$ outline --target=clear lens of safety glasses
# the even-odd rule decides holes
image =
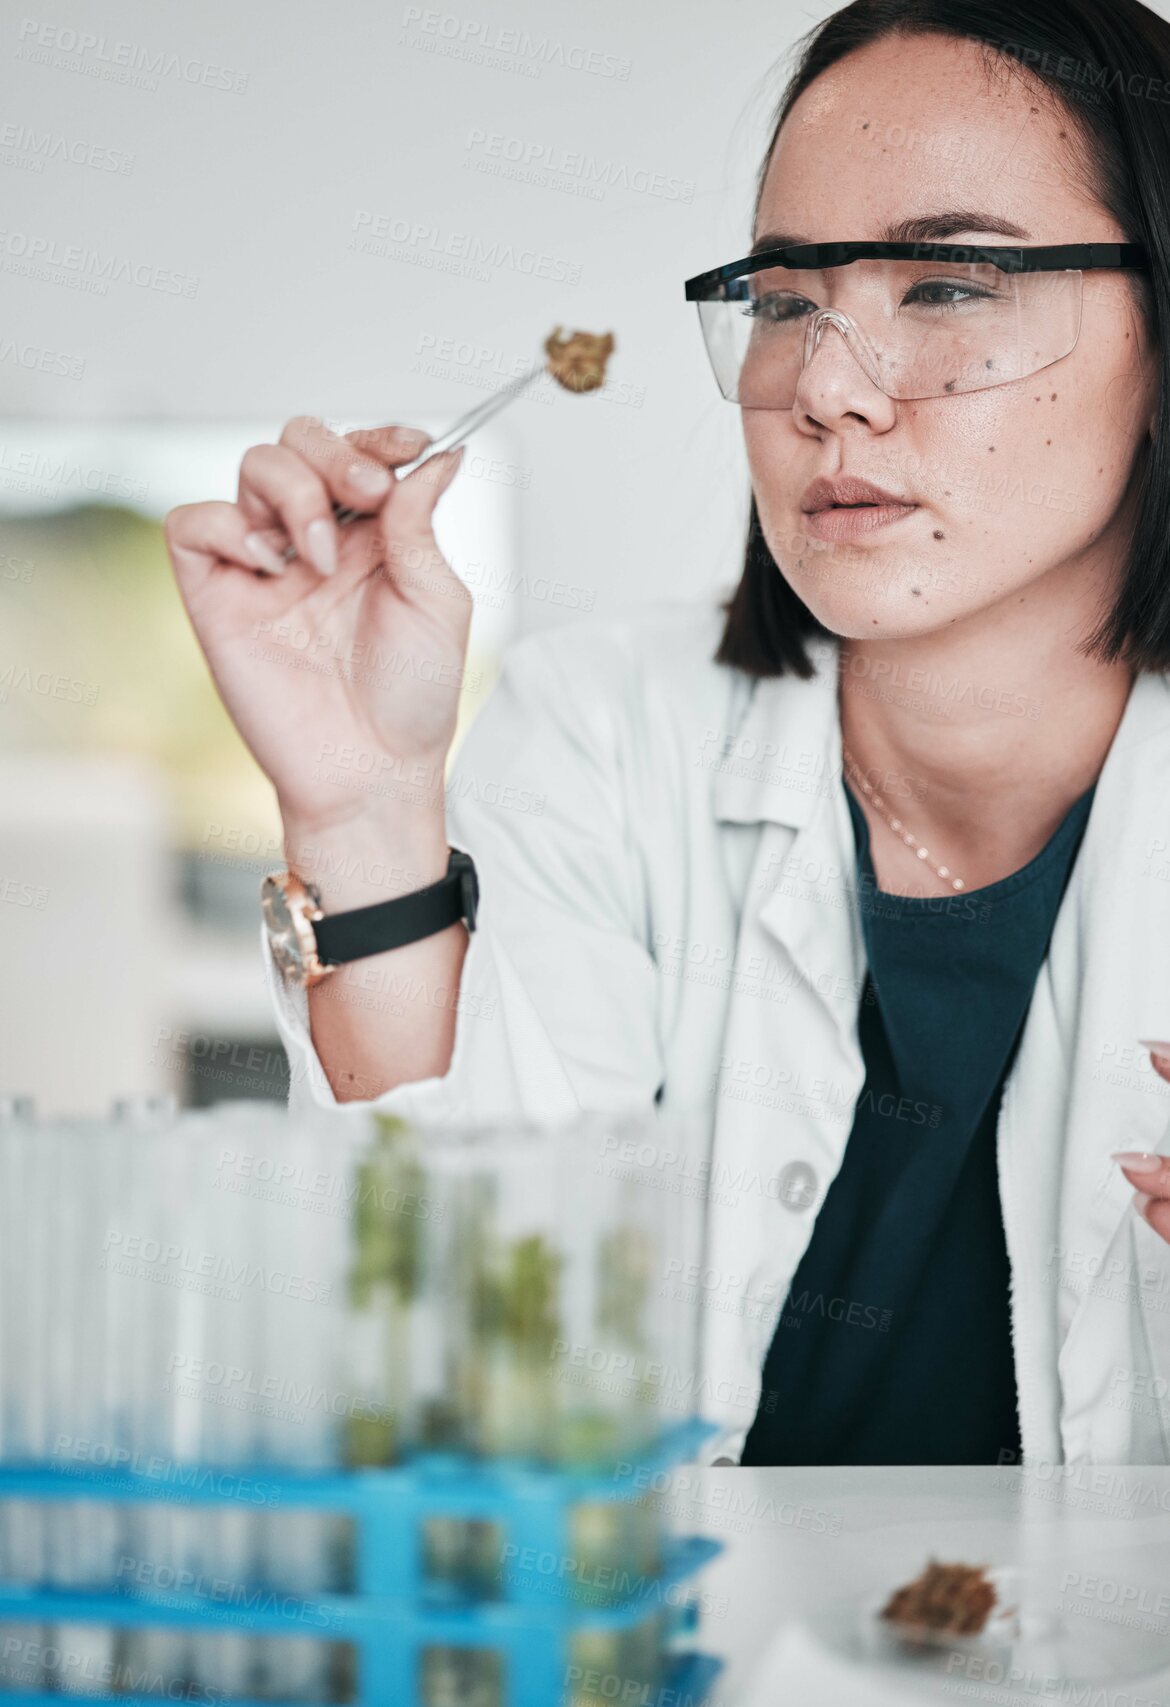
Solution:
[[[1080,270],[1012,272],[984,262],[875,259],[808,271],[776,266],[723,280],[714,295],[697,303],[708,355],[723,397],[746,408],[791,409],[802,368],[821,338],[837,327],[873,383],[894,400],[910,400],[975,391],[1025,378],[1061,359],[1075,347],[1080,330],[1083,274]]]

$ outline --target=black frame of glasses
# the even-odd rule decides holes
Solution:
[[[1103,243],[1069,244],[1031,248],[871,241],[842,241],[771,248],[707,271],[685,281],[686,300],[736,300],[721,294],[727,280],[775,266],[815,270],[848,264],[859,259],[929,260],[990,264],[1007,273],[1066,270],[1150,270],[1149,253],[1141,243]]]

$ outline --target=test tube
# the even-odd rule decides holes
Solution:
[[[54,1122],[53,1213],[53,1259],[45,1283],[54,1330],[50,1346],[51,1390],[48,1442],[54,1457],[93,1468],[118,1462],[119,1444],[108,1399],[107,1368],[112,1360],[109,1312],[114,1289],[109,1264],[118,1260],[109,1232],[117,1212],[110,1191],[119,1181],[109,1121],[79,1119]],[[52,1581],[59,1586],[106,1588],[115,1583],[123,1531],[123,1511],[116,1503],[84,1499],[54,1503],[46,1512],[52,1539]],[[64,1693],[95,1694],[109,1688],[115,1657],[115,1631],[89,1622],[58,1624],[51,1643],[58,1656],[53,1685]]]
[[[238,1111],[274,1188],[257,1202],[250,1249],[255,1272],[252,1301],[264,1371],[274,1397],[260,1412],[260,1449],[263,1460],[298,1469],[325,1469],[337,1461],[335,1406],[339,1395],[339,1327],[346,1256],[346,1202],[344,1196],[346,1145],[339,1122],[323,1122],[308,1114],[292,1120],[279,1110],[258,1122],[242,1108]],[[265,1581],[283,1595],[309,1600],[331,1588],[337,1523],[335,1515],[282,1503],[280,1510],[260,1508],[258,1520]],[[306,1635],[286,1635],[263,1642],[262,1673],[267,1697],[291,1701],[321,1701],[327,1697],[331,1649],[309,1621]]]
[[[348,1252],[344,1286],[346,1318],[346,1383],[350,1400],[343,1421],[342,1458],[351,1466],[392,1464],[410,1451],[419,1438],[420,1414],[429,1412],[426,1376],[418,1367],[418,1358],[432,1349],[421,1278],[425,1217],[424,1168],[412,1133],[400,1121],[377,1118],[348,1129],[354,1136],[346,1151],[349,1176]]]
[[[0,1412],[0,1451],[8,1461],[42,1456],[47,1322],[43,1286],[45,1274],[46,1205],[39,1201],[36,1147],[42,1139],[33,1099],[25,1096],[0,1097]],[[0,1569],[8,1580],[36,1584],[45,1575],[45,1510],[34,1501],[10,1500],[0,1510]],[[0,1675],[11,1687],[40,1688],[48,1629],[40,1623],[22,1622],[4,1626],[8,1650]]]
[[[246,1296],[241,1287],[239,1267],[240,1225],[247,1204],[218,1187],[218,1163],[226,1139],[219,1105],[186,1114],[180,1122],[188,1210],[187,1223],[198,1280],[192,1291],[192,1308],[176,1326],[183,1337],[174,1346],[180,1388],[192,1410],[183,1454],[227,1474],[251,1455],[256,1419],[246,1410],[246,1369],[251,1350]],[[255,1520],[249,1510],[232,1505],[207,1504],[194,1512],[198,1534],[178,1536],[199,1590],[214,1597],[219,1611],[227,1611],[242,1597],[255,1570]],[[251,1695],[257,1639],[225,1624],[211,1633],[193,1633],[186,1661],[191,1686],[216,1696]]]
[[[121,1243],[136,1252],[117,1276],[123,1283],[117,1318],[130,1329],[124,1353],[130,1387],[130,1444],[133,1461],[151,1473],[169,1478],[177,1489],[178,1466],[198,1458],[202,1403],[191,1369],[202,1353],[200,1304],[173,1283],[179,1276],[168,1271],[166,1254],[198,1243],[201,1214],[188,1195],[186,1132],[195,1115],[177,1113],[172,1099],[126,1099],[115,1106],[112,1119],[131,1158],[130,1189],[119,1214]],[[127,1556],[135,1581],[149,1591],[166,1593],[177,1571],[197,1569],[200,1515],[184,1509],[177,1494],[174,1500],[151,1499],[129,1507]],[[121,1653],[131,1687],[169,1689],[191,1673],[192,1639],[186,1632],[171,1626],[144,1626],[128,1632]]]

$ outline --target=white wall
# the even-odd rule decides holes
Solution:
[[[165,851],[168,828],[166,794],[150,769],[127,759],[0,753],[0,906],[4,977],[0,989],[0,1094],[32,1094],[41,1113],[101,1112],[118,1096],[158,1094],[168,1089],[167,1054],[160,1027],[172,1012],[166,987],[175,961]]]
[[[746,251],[751,187],[788,44],[821,13],[745,0],[716,10],[696,0],[538,4],[536,0],[460,0],[450,8],[310,0],[200,0],[198,7],[134,0],[55,0],[50,10],[25,0],[0,21],[0,264],[6,308],[0,335],[0,395],[3,415],[286,418],[296,412],[445,424],[487,394],[476,376],[500,379],[531,356],[554,323],[615,332],[614,395],[517,402],[508,418],[529,480],[521,507],[525,571],[580,590],[569,604],[530,593],[517,617],[530,629],[673,591],[689,595],[737,576],[748,485],[736,409],[717,396],[682,279]],[[551,156],[591,157],[602,184],[599,199],[569,192],[590,180],[578,170],[549,184],[483,173],[475,162],[505,160],[476,134]],[[102,295],[78,289],[74,250],[197,284],[192,297],[115,277]],[[422,231],[385,257],[356,252],[350,244],[361,215]],[[445,339],[481,352],[477,360],[422,366]],[[35,241],[57,258],[50,276],[27,276],[25,257]],[[476,244],[482,261],[450,260]],[[633,187],[657,176],[666,194]]]

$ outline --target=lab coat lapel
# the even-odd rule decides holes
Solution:
[[[1132,1212],[1133,1189],[1109,1156],[1116,1149],[1170,1152],[1170,1088],[1153,1071],[1137,1039],[1170,1037],[1170,875],[1166,850],[1170,810],[1170,682],[1158,674],[1139,675],[1100,776],[1080,858],[1055,937],[1043,1000],[1055,1016],[1060,1052],[1046,1074],[1049,1120],[1065,1119],[1063,1161],[1050,1196],[1060,1207],[1055,1241],[1045,1247],[1044,1278],[1049,1299],[1055,1297],[1062,1407],[1062,1444],[1066,1461],[1150,1463],[1170,1461],[1170,1412],[1163,1397],[1170,1379],[1170,1246]],[[1040,1054],[1030,1060],[1029,1101],[1038,1102]]]
[[[730,762],[716,777],[715,808],[719,820],[731,824],[763,821],[745,891],[715,1105],[707,1276],[717,1290],[704,1313],[704,1366],[714,1380],[706,1398],[722,1421],[738,1431],[737,1453],[758,1405],[762,1367],[791,1278],[811,1235],[815,1216],[844,1155],[864,1071],[856,1030],[856,1010],[866,966],[853,892],[854,840],[841,780],[835,641],[809,648],[819,668],[814,679],[777,678],[758,682],[739,727],[728,742]]]
[[[841,782],[841,743],[837,694],[839,645],[832,637],[817,637],[807,644],[817,673],[812,679],[768,678],[757,683],[738,729],[730,733],[728,759],[715,778],[715,816],[723,823],[766,821],[744,906],[745,921],[754,912],[754,926],[771,939],[770,954],[778,944],[826,1007],[839,1033],[856,1035],[856,1009],[865,968],[864,947],[856,901],[855,846],[851,819]]]

